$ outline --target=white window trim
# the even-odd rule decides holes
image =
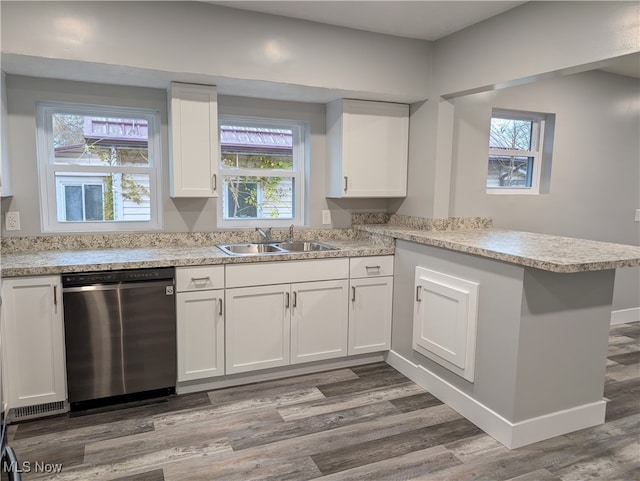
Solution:
[[[42,232],[132,232],[158,230],[162,228],[161,206],[162,202],[161,188],[162,184],[162,153],[160,139],[160,113],[154,110],[61,102],[38,102],[36,108],[36,131],[41,222]],[[144,118],[148,123],[148,145],[149,167],[112,166],[77,166],[54,164],[52,117],[54,113],[64,113],[91,116],[102,116]],[[57,217],[55,174],[58,172],[85,172],[94,174],[103,172],[142,173],[149,175],[150,205],[150,221],[110,221],[58,222]]]
[[[308,127],[307,122],[296,120],[289,120],[227,115],[220,115],[218,119],[219,130],[222,125],[253,126],[261,126],[267,128],[291,128],[293,132],[293,152],[294,172],[286,173],[286,177],[292,177],[295,185],[293,199],[294,218],[290,219],[225,219],[223,209],[223,198],[226,193],[224,188],[217,200],[217,224],[218,228],[233,229],[264,227],[287,227],[291,225],[300,226],[305,226],[305,187],[306,145],[308,141]],[[254,170],[244,169],[242,175],[255,176],[268,176],[281,177],[282,173],[276,171],[272,173],[259,169]],[[223,179],[225,175],[233,175],[238,173],[233,169],[223,167],[220,154],[218,160],[221,184],[224,185]]]
[[[545,114],[520,111],[501,109],[493,109],[490,120],[496,118],[533,121],[534,129],[532,133],[532,151],[496,149],[489,148],[487,159],[492,155],[501,156],[533,157],[533,166],[531,187],[521,187],[517,188],[503,187],[486,187],[487,194],[500,195],[538,195],[540,192],[542,165],[543,144],[545,124]]]

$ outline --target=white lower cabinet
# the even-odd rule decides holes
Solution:
[[[339,280],[292,284],[291,337],[291,360],[292,364],[347,356],[348,306],[348,280]]]
[[[291,303],[290,284],[226,289],[226,373],[231,374],[288,365],[290,360],[290,309]]]
[[[351,258],[350,263],[349,339],[348,354],[352,355],[389,350],[391,345],[392,304],[393,300],[393,256],[373,256],[374,257]]]
[[[63,314],[60,276],[45,276],[44,277],[10,278],[2,281],[2,333],[3,377],[6,390],[5,396],[9,409],[65,401],[66,397],[66,379]]]
[[[351,279],[351,296],[349,306],[349,345],[348,354],[352,355],[390,350],[391,338],[392,302],[393,294],[393,278],[388,276],[368,279]]]
[[[224,266],[204,266],[202,267],[176,268],[177,347],[177,376],[179,382],[190,381],[225,375],[225,364],[224,290]]]
[[[478,307],[479,284],[475,282],[417,266],[415,270],[415,290],[413,332],[413,349],[469,381],[474,382],[476,334]]]
[[[349,262],[348,258],[239,264],[226,266],[226,373],[231,374],[347,356],[348,306],[348,284]]]
[[[345,356],[346,351],[348,317],[347,304],[348,280],[339,280],[227,289],[226,294],[227,323],[226,338],[226,359],[227,373],[231,374]]]
[[[386,350],[390,349],[393,278],[393,255],[351,259],[346,258],[247,263],[210,267],[180,268],[176,270],[178,322],[178,381],[190,381],[223,375],[230,375]]]

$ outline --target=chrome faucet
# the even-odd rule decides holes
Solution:
[[[256,231],[263,237],[266,242],[269,242],[271,239],[271,232],[272,228],[268,228],[264,230],[262,228],[258,227],[256,227]]]
[[[294,238],[294,224],[292,224],[289,228],[288,238],[288,242],[293,242]]]

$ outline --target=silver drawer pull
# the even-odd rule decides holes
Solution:
[[[204,277],[196,277],[198,278],[193,277],[191,278],[191,282],[194,284],[205,284],[209,282],[210,281],[210,277],[208,276]]]
[[[368,270],[373,269],[380,270],[381,268],[381,266],[380,265],[376,265],[374,266],[365,266],[365,269]]]

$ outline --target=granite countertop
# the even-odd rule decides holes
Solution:
[[[266,261],[302,260],[307,259],[385,255],[391,255],[395,252],[392,246],[377,245],[371,241],[355,239],[333,240],[329,243],[338,250],[298,253],[253,255],[249,256],[231,256],[224,253],[214,245],[192,246],[109,248],[74,250],[55,250],[2,254],[2,277],[11,277],[58,274],[63,273],[175,266],[209,265]]]
[[[7,239],[8,252],[2,249],[2,277],[12,277],[123,269],[204,265],[384,255],[394,255],[394,238],[558,273],[570,273],[640,266],[640,247],[628,245],[493,228],[489,220],[484,218],[424,219],[393,215],[388,224],[359,224],[348,230],[302,231],[306,237],[333,245],[338,250],[326,251],[236,256],[227,255],[215,246],[219,243],[250,241],[249,233],[227,232],[186,235],[182,234],[122,235],[115,237],[104,236],[86,237],[33,238],[13,244]],[[363,220],[371,220],[369,215],[364,214]]]
[[[558,273],[569,273],[612,269],[640,265],[640,247],[627,245],[517,231],[492,228],[442,230],[427,230],[395,225],[360,225],[353,228],[375,235],[387,236],[416,243],[443,248],[455,251],[484,257]]]

